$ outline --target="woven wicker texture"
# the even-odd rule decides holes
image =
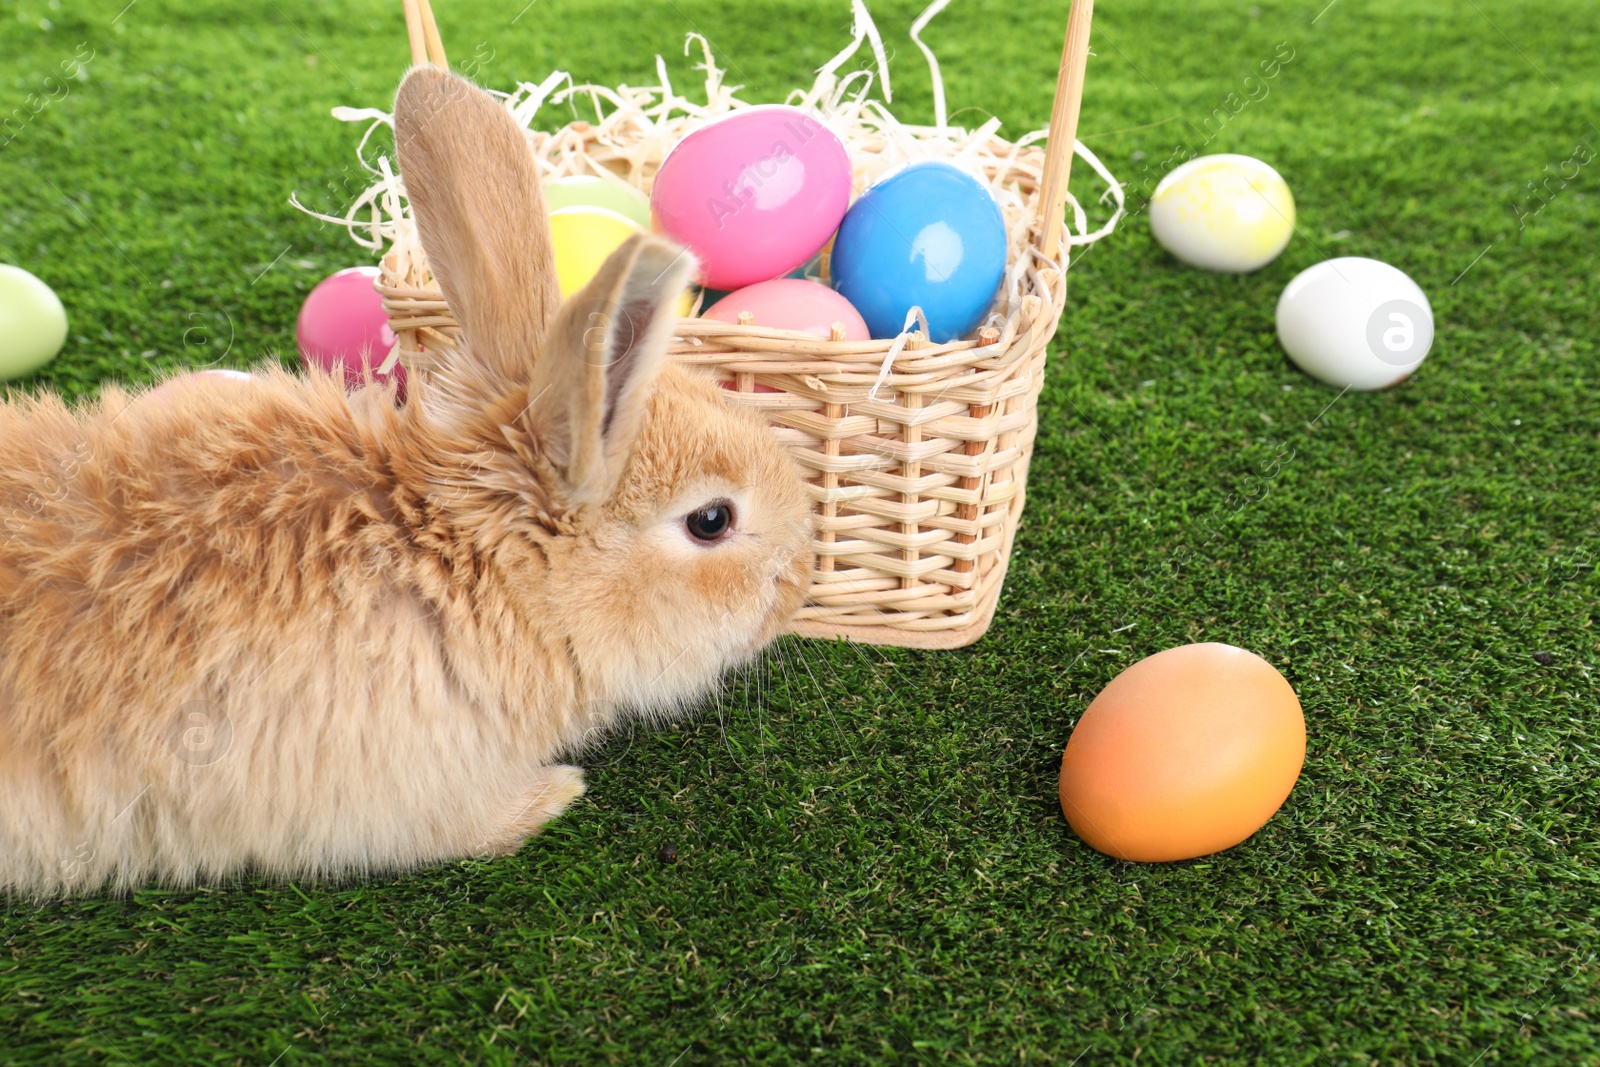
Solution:
[[[1105,225],[1090,234],[1084,210],[1064,191],[1069,155],[1040,148],[1045,130],[1012,142],[997,136],[998,119],[971,132],[946,125],[942,101],[933,127],[903,126],[882,106],[825,67],[812,88],[789,101],[811,109],[843,139],[852,157],[856,194],[907,161],[948,158],[986,180],[1003,209],[1010,245],[1008,271],[995,307],[974,338],[933,345],[913,322],[897,339],[854,342],[698,318],[680,319],[671,352],[681,361],[726,383],[728,403],[749,406],[766,416],[810,480],[815,503],[814,581],[792,630],[803,635],[922,647],[957,647],[978,639],[993,616],[1022,510],[1046,354],[1064,308],[1067,250],[1108,234],[1122,211],[1121,189],[1096,158],[1073,139],[1078,91],[1065,64],[1051,129],[1057,145],[1071,145],[1107,184],[1116,211]],[[507,106],[525,126],[542,105],[587,97],[604,115],[598,123],[574,121],[551,133],[529,129],[529,142],[546,178],[592,173],[648,191],[661,158],[688,128],[743,106],[724,85],[704,41],[707,104],[697,106],[674,94],[661,64],[661,88],[559,87],[559,75],[507,95]],[[371,235],[361,243],[385,248],[378,287],[398,342],[390,357],[423,377],[460,333],[433,280],[405,206],[402,179],[380,160],[379,180],[342,222]],[[1067,53],[1087,45],[1087,2],[1078,0],[1079,43],[1068,30]],[[858,4],[857,44],[877,34]],[[1074,218],[1076,233],[1061,224],[1063,203]],[[378,113],[353,111],[340,117],[372,119]]]

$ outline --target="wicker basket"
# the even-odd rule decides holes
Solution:
[[[1048,139],[1043,149],[996,141],[1007,150],[988,156],[989,177],[1018,189],[1035,214],[1013,225],[1011,272],[1021,294],[1003,325],[987,325],[972,339],[933,345],[916,330],[893,340],[856,342],[696,318],[680,319],[672,354],[728,383],[727,400],[762,411],[809,476],[816,505],[815,576],[806,602],[790,629],[800,635],[921,648],[953,648],[973,643],[988,629],[996,608],[1024,501],[1047,350],[1065,303],[1063,221],[1093,0],[1073,0]],[[401,234],[384,257],[378,287],[398,341],[398,357],[413,375],[428,373],[434,354],[453,345],[459,332],[410,234]],[[631,166],[585,122],[574,122],[553,134],[529,134],[548,172],[553,160],[579,159],[612,170],[648,191],[654,168]],[[405,0],[413,61],[447,65],[427,0]]]

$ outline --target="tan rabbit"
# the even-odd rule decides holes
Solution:
[[[807,578],[811,512],[802,476],[759,417],[730,410],[714,385],[666,362],[675,302],[694,270],[687,253],[653,236],[631,238],[582,292],[560,305],[536,165],[522,133],[496,100],[453,75],[419,67],[402,82],[395,107],[399,156],[424,248],[466,339],[447,371],[413,386],[403,409],[378,386],[347,395],[337,377],[266,370],[254,382],[220,382],[142,401],[110,388],[96,405],[74,412],[52,395],[0,403],[0,888],[27,896],[191,882],[251,870],[282,877],[346,876],[511,851],[584,792],[581,770],[554,762],[628,715],[680,710],[778,633],[801,602]]]

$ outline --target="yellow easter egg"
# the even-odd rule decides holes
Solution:
[[[575,206],[552,211],[549,218],[559,288],[563,300],[568,299],[592,280],[610,255],[632,235],[644,231],[635,221],[617,212],[595,206]],[[686,291],[679,299],[676,310],[679,317],[688,317],[692,308],[692,297]]]
[[[1196,158],[1171,171],[1158,185],[1149,204],[1150,226],[1158,242],[1178,259],[1190,265],[1218,272],[1241,273],[1258,270],[1280,255],[1294,232],[1296,204],[1282,176],[1268,164],[1245,155],[1219,154]]]

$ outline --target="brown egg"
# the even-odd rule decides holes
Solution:
[[[1223,643],[1184,645],[1152,655],[1123,671],[1098,695],[1081,718],[1066,746],[1060,778],[1060,800],[1067,820],[1088,845],[1115,857],[1146,862],[1194,858],[1229,848],[1252,836],[1284,802],[1298,777],[1307,747],[1304,718],[1294,690],[1276,669],[1255,654]]]

